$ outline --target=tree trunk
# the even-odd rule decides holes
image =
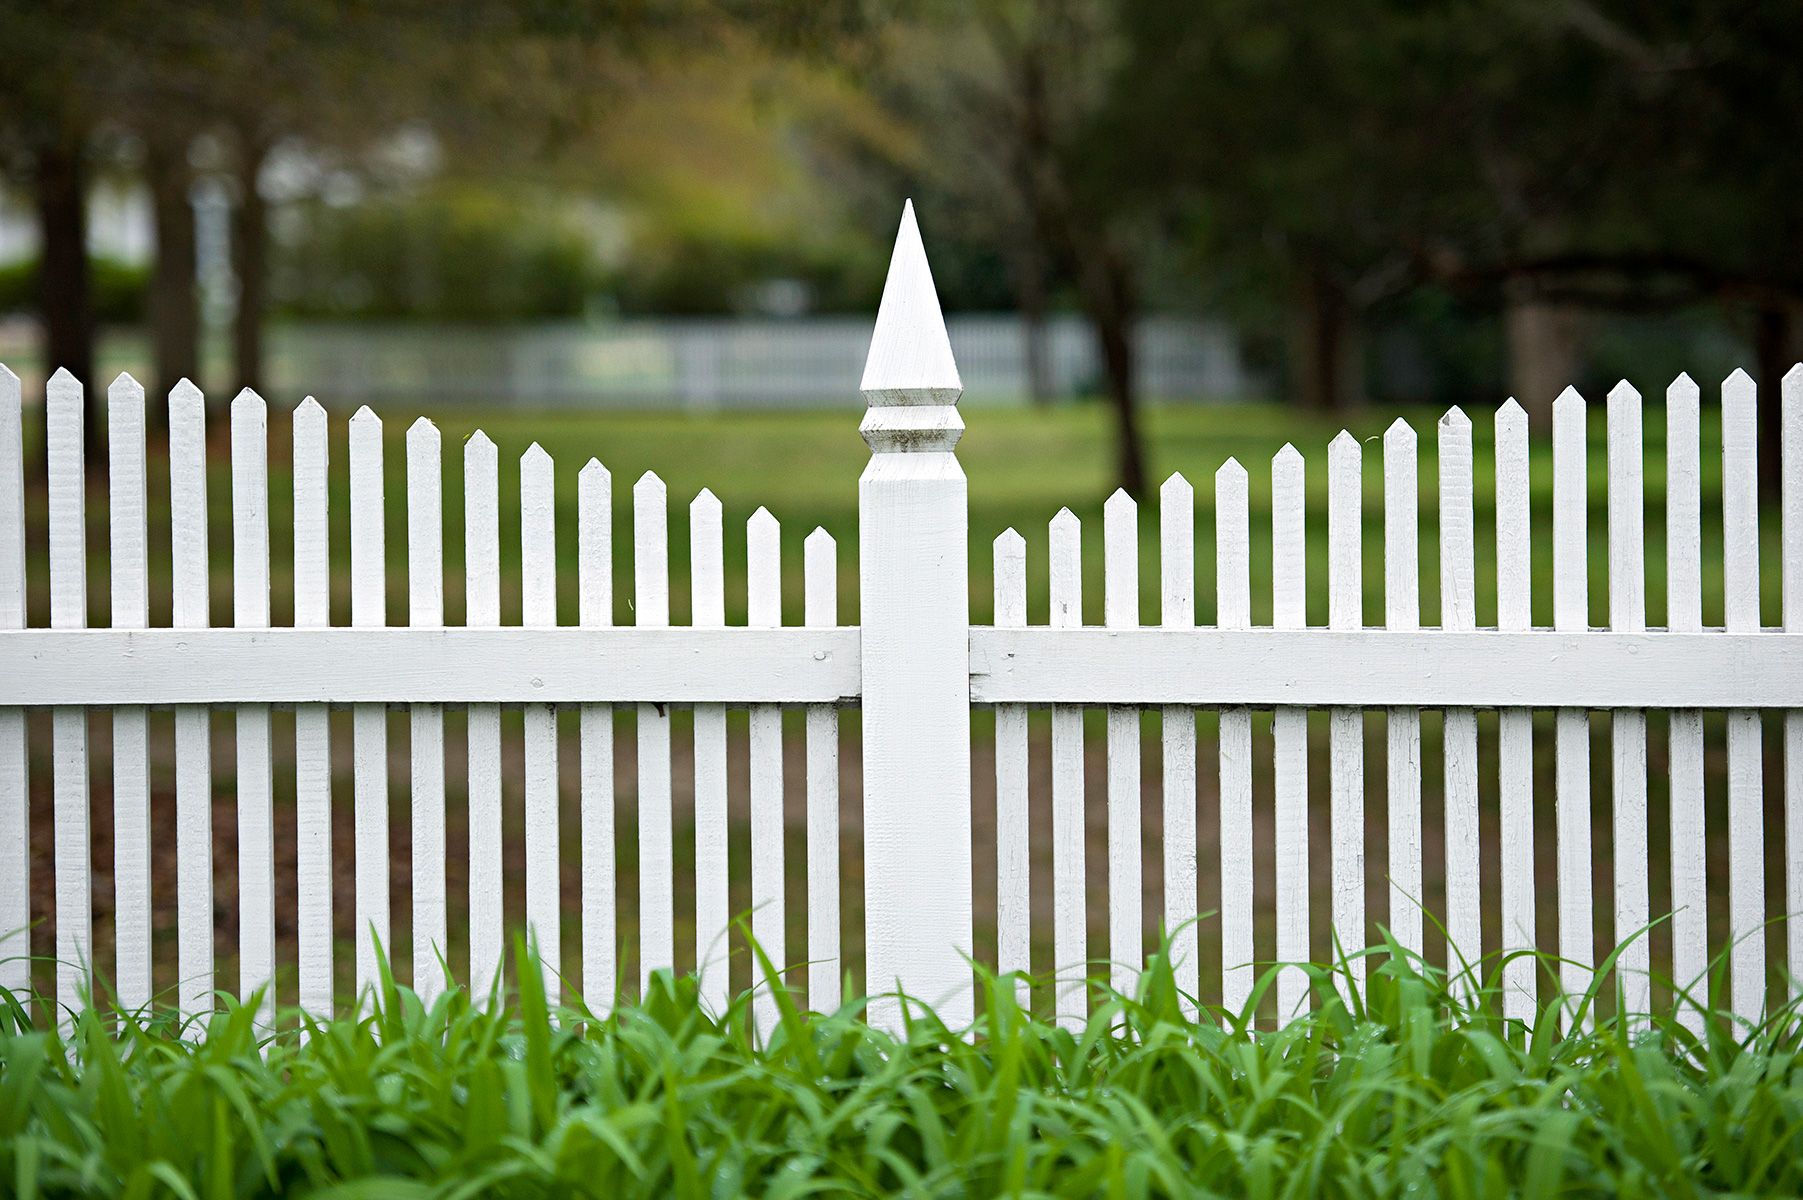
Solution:
[[[1297,335],[1297,399],[1307,408],[1330,412],[1344,411],[1363,400],[1356,324],[1349,299],[1334,280],[1321,270],[1309,270],[1301,286]]]
[[[1586,320],[1583,311],[1571,305],[1552,302],[1540,296],[1528,280],[1516,280],[1506,288],[1506,334],[1510,393],[1532,417],[1549,421],[1554,399],[1568,386],[1576,385],[1581,369]]]
[[[90,461],[97,459],[100,441],[96,434],[100,381],[94,378],[94,326],[86,242],[85,175],[80,138],[71,136],[41,148],[37,156],[34,185],[41,237],[38,286],[47,371],[65,368],[84,384],[86,452]]]
[[[268,239],[266,205],[258,187],[258,178],[268,149],[259,141],[246,136],[240,143],[237,205],[232,216],[231,247],[237,290],[233,327],[233,354],[238,389],[262,390],[264,365],[264,327],[267,303],[267,259]]]
[[[1754,328],[1756,381],[1759,389],[1759,412],[1760,418],[1758,467],[1760,491],[1767,500],[1776,500],[1780,492],[1782,463],[1782,378],[1799,359],[1798,328],[1796,305],[1775,298],[1756,310]]]
[[[1136,497],[1145,495],[1147,474],[1138,416],[1138,392],[1132,338],[1135,304],[1125,266],[1113,247],[1104,242],[1094,247],[1079,271],[1083,300],[1096,337],[1104,374],[1104,384],[1114,417],[1116,433],[1116,479],[1119,487]]]
[[[1024,376],[1029,400],[1034,408],[1045,408],[1052,400],[1052,384],[1048,354],[1046,324],[1048,301],[1043,254],[1036,237],[1030,229],[1027,237],[1018,239],[1012,255],[1016,302],[1022,324]]]
[[[196,278],[196,229],[190,191],[192,180],[185,140],[178,137],[167,141],[152,140],[147,148],[146,170],[151,193],[156,247],[150,285],[148,318],[158,394],[163,396],[184,377],[199,384],[199,308]]]

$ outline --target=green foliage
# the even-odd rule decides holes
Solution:
[[[319,203],[308,206],[294,236],[278,240],[273,286],[276,310],[290,316],[465,321],[579,316],[603,282],[590,241],[566,219],[540,205],[496,190],[448,189],[399,198],[385,197],[342,208]]]
[[[106,257],[91,257],[89,261],[89,281],[92,307],[96,320],[103,323],[134,323],[144,319],[150,267],[125,263]],[[38,261],[31,259],[0,265],[0,314],[33,311],[38,303]]]
[[[0,1007],[0,1184],[17,1195],[628,1196],[772,1195],[1298,1196],[1793,1193],[1803,1188],[1803,1089],[1795,1008],[1749,1031],[1714,1013],[1698,1038],[1669,1015],[1561,1033],[1556,1005],[1529,1028],[1496,1017],[1494,990],[1468,991],[1388,944],[1361,994],[1333,971],[1313,970],[1315,1013],[1279,1032],[1247,1033],[1242,1015],[1190,1021],[1166,960],[1156,955],[1135,996],[1107,995],[1083,1028],[1059,1028],[1020,1009],[1012,979],[982,978],[975,1025],[952,1031],[918,1004],[901,1039],[864,1025],[854,1002],[835,1014],[804,1014],[784,997],[776,1029],[757,1036],[746,995],[717,1017],[704,1010],[694,978],[656,974],[643,1001],[606,1014],[548,1005],[533,955],[518,946],[517,1004],[451,990],[428,1008],[384,970],[357,1017],[260,1032],[254,1001],[227,1004],[204,1028],[86,1008],[67,1035],[35,1023],[14,997]]]

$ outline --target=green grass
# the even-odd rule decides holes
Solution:
[[[1278,1032],[1248,1032],[1238,1020],[1188,1020],[1166,964],[1156,957],[1133,997],[1110,996],[1082,1029],[1060,1029],[1017,1008],[1012,980],[984,980],[974,1026],[952,1031],[919,1007],[904,1039],[869,1028],[855,1010],[807,1015],[783,999],[779,1025],[766,1041],[754,1035],[747,996],[717,1019],[702,1010],[693,979],[659,975],[645,1002],[605,1015],[549,1007],[535,968],[520,974],[514,1006],[452,990],[430,1008],[386,977],[357,1016],[269,1036],[257,1031],[254,1006],[230,1004],[201,1029],[84,1010],[68,1035],[32,1025],[23,1005],[0,1005],[0,1187],[18,1196],[509,1196],[1254,1196],[1795,1194],[1803,1189],[1803,1044],[1795,1007],[1750,1031],[1715,1013],[1698,1037],[1669,1015],[1560,1033],[1553,1006],[1530,1028],[1501,1021],[1490,991],[1475,996],[1387,948],[1365,991],[1342,1003],[1331,972],[1314,971],[1315,1013]]]

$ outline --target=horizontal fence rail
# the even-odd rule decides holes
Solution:
[[[667,485],[649,472],[618,497],[607,467],[591,459],[560,498],[557,462],[531,445],[504,510],[499,448],[479,432],[447,458],[437,427],[422,418],[393,446],[368,407],[341,423],[308,398],[273,455],[268,405],[248,390],[217,414],[184,382],[154,423],[142,388],[123,375],[108,388],[100,429],[86,429],[82,383],[60,371],[45,388],[44,485],[28,521],[23,391],[0,369],[0,987],[31,985],[31,925],[48,921],[56,1003],[73,1007],[101,963],[121,1003],[207,1012],[219,987],[328,1013],[379,978],[377,947],[406,947],[404,978],[429,999],[454,978],[486,990],[520,930],[535,938],[547,977],[601,1009],[664,969],[693,970],[716,1009],[746,987],[760,1028],[776,1024],[777,996],[750,968],[749,936],[814,1008],[869,994],[871,1020],[899,1025],[904,992],[956,1024],[972,1017],[972,962],[1018,975],[1020,995],[1073,1026],[1164,943],[1192,1008],[1280,1021],[1321,998],[1303,967],[1383,937],[1478,986],[1501,959],[1502,1012],[1526,1021],[1555,993],[1582,994],[1615,941],[1611,1001],[1641,1012],[1687,987],[1753,1022],[1802,974],[1803,806],[1803,366],[1782,380],[1776,537],[1779,623],[1763,620],[1757,389],[1740,371],[1721,384],[1719,474],[1705,456],[1702,390],[1683,376],[1665,394],[1663,480],[1649,482],[1641,395],[1624,382],[1600,408],[1606,500],[1592,557],[1591,405],[1573,389],[1558,398],[1539,460],[1526,411],[1510,400],[1482,438],[1456,408],[1425,439],[1397,420],[1374,446],[1342,432],[1317,466],[1287,445],[1258,474],[1227,458],[1203,498],[1182,474],[1165,481],[1143,544],[1139,500],[1117,492],[1100,509],[1100,607],[1085,608],[1085,523],[1069,508],[1049,517],[1042,542],[1008,529],[992,546],[993,625],[971,624],[968,487],[957,456],[962,386],[911,209],[905,213],[861,383],[870,461],[859,484],[858,625],[840,623],[838,546],[814,529],[800,554],[802,625],[783,624],[784,532],[765,508],[734,529],[711,490],[688,502],[687,546],[672,545]],[[1664,627],[1648,619],[1648,505],[1663,502]],[[1311,469],[1325,503],[1325,578],[1310,576]],[[90,556],[104,564],[110,626],[88,629]],[[672,555],[687,554],[689,625],[673,624]],[[1423,535],[1437,577],[1437,612],[1423,611]],[[1550,468],[1550,507],[1533,512],[1533,461]],[[1362,987],[1369,960],[1341,961],[1333,987]],[[1705,584],[1720,588],[1721,625],[1704,625]],[[52,876],[32,886],[33,846],[46,847]],[[1534,562],[1551,562],[1551,596],[1534,596]],[[992,709],[993,737],[972,738],[975,708]],[[727,545],[743,549],[743,581],[728,581]],[[348,530],[348,572],[334,567],[333,539]],[[272,620],[280,589],[292,588],[292,620]],[[446,625],[446,598],[462,591],[463,624]],[[390,604],[390,544],[406,573]],[[28,569],[48,585],[28,615]],[[104,471],[83,452],[104,433]]]

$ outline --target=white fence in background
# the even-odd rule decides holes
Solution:
[[[111,628],[89,629],[81,383],[61,373],[47,387],[49,628],[27,628],[24,475],[19,382],[0,374],[0,929],[0,984],[24,985],[27,923],[53,918],[59,1001],[73,1004],[93,955],[88,710],[111,712],[116,988],[128,1006],[151,1002],[151,846],[148,709],[174,707],[179,1005],[204,1010],[215,986],[253,989],[290,964],[276,962],[276,846],[293,836],[299,999],[314,1012],[333,1008],[333,904],[350,902],[358,929],[391,935],[387,705],[410,709],[411,978],[430,995],[447,942],[446,769],[465,771],[469,801],[468,954],[455,973],[486,983],[504,954],[503,705],[523,708],[524,908],[551,970],[561,951],[560,845],[580,847],[581,988],[604,1001],[617,979],[614,713],[636,712],[636,935],[641,973],[674,963],[678,914],[671,707],[693,707],[693,866],[696,957],[709,1001],[726,1001],[729,903],[727,706],[748,706],[749,879],[754,934],[777,963],[807,962],[806,1001],[837,1005],[842,968],[838,707],[861,704],[866,991],[907,990],[958,1022],[972,1015],[972,706],[994,706],[998,963],[1003,972],[1032,966],[1029,709],[1050,707],[1051,923],[1061,1018],[1086,1012],[1085,963],[1108,961],[1123,987],[1145,954],[1142,714],[1158,712],[1163,852],[1152,865],[1185,990],[1238,1011],[1254,981],[1255,891],[1275,894],[1276,962],[1309,958],[1311,880],[1327,882],[1335,935],[1360,945],[1379,916],[1408,948],[1423,946],[1422,710],[1443,711],[1446,925],[1465,958],[1536,946],[1533,711],[1556,712],[1557,944],[1568,989],[1589,984],[1598,905],[1624,934],[1650,921],[1648,712],[1669,726],[1671,961],[1655,964],[1643,938],[1619,964],[1627,1004],[1645,1007],[1650,971],[1691,982],[1731,942],[1729,999],[1749,1019],[1766,1005],[1763,924],[1803,905],[1803,366],[1783,381],[1782,630],[1761,627],[1755,385],[1738,371],[1721,386],[1725,628],[1703,628],[1700,390],[1684,376],[1668,389],[1665,498],[1670,628],[1647,629],[1641,397],[1624,383],[1607,397],[1608,628],[1589,627],[1586,401],[1568,390],[1552,421],[1554,627],[1530,628],[1529,425],[1513,401],[1495,414],[1496,628],[1478,628],[1472,424],[1454,409],[1437,426],[1440,624],[1421,625],[1416,433],[1399,421],[1382,439],[1383,627],[1361,608],[1365,446],[1344,433],[1327,449],[1328,626],[1306,624],[1304,459],[1289,446],[1271,462],[1271,627],[1253,627],[1249,476],[1230,458],[1215,475],[1216,625],[1198,627],[1193,489],[1176,475],[1159,491],[1159,623],[1140,626],[1138,508],[1122,493],[1105,506],[1103,623],[1084,624],[1079,521],[1067,510],[1050,521],[1050,623],[1027,624],[1026,541],[1010,530],[994,543],[995,625],[970,624],[967,484],[955,456],[961,384],[911,211],[905,214],[862,380],[871,460],[860,484],[860,626],[838,624],[834,541],[818,529],[805,540],[805,626],[781,626],[781,531],[761,508],[746,526],[748,625],[725,627],[722,505],[705,490],[690,505],[691,626],[671,627],[666,487],[649,473],[632,488],[633,628],[613,628],[612,479],[594,460],[578,473],[576,625],[558,624],[552,460],[535,445],[520,462],[521,626],[501,626],[498,453],[480,433],[461,452],[466,625],[446,627],[441,440],[423,418],[405,436],[406,529],[384,529],[382,424],[368,408],[349,419],[350,626],[330,626],[328,413],[309,398],[292,418],[294,627],[270,628],[270,486],[265,403],[245,392],[230,407],[232,626],[209,629],[205,409],[186,385],[168,397],[173,628],[148,628],[145,396],[126,376],[107,395]],[[236,711],[238,979],[215,973],[209,710]],[[806,946],[784,945],[783,707],[806,710]],[[50,708],[55,911],[32,904],[26,708]],[[333,895],[331,706],[351,707],[355,888]],[[1106,709],[1106,895],[1086,888],[1083,717]],[[1590,709],[1609,712],[1613,895],[1592,896]],[[1253,711],[1273,711],[1273,878],[1255,882]],[[1219,870],[1222,991],[1204,997],[1195,930],[1200,874]],[[1485,861],[1477,709],[1498,709],[1499,856]],[[1760,709],[1784,709],[1784,827],[1766,829]],[[580,714],[579,829],[559,829],[558,709]],[[294,708],[294,828],[277,828],[270,710]],[[1727,821],[1706,820],[1703,710],[1726,710]],[[393,535],[407,539],[408,625],[385,627],[384,547]],[[1311,812],[1307,715],[1328,712],[1330,804]],[[1367,911],[1366,817],[1387,825],[1386,904]],[[1201,777],[1218,770],[1219,861],[1200,861]],[[1518,957],[1504,971],[1508,1015],[1532,1011],[1536,965]],[[1388,752],[1381,786],[1364,761],[1364,713],[1384,713]],[[1711,847],[1726,842],[1727,914],[1710,937]],[[446,708],[467,708],[467,761],[447,762]],[[1286,968],[1277,979],[1281,1013],[1310,1003],[1302,973]],[[1198,754],[1200,711],[1218,710],[1219,765]],[[1783,842],[1784,885],[1766,895],[1766,836]],[[1107,944],[1086,942],[1085,913],[1106,903]],[[1310,867],[1309,832],[1327,823],[1327,871]],[[1789,971],[1803,976],[1803,922],[1789,929]],[[374,979],[373,948],[358,939],[356,980]],[[1500,906],[1501,943],[1484,944],[1483,914]]]
[[[857,384],[869,336],[869,321],[850,317],[634,319],[595,323],[433,327],[301,324],[279,326],[271,339],[270,386],[287,394],[325,393],[346,404],[404,401],[444,405],[714,409],[815,408],[841,406]],[[1138,322],[1134,337],[1140,388],[1153,401],[1239,400],[1251,391],[1232,331],[1222,323],[1154,315]],[[1030,396],[1025,325],[1017,315],[958,314],[946,320],[970,403],[1022,405]],[[1100,395],[1103,379],[1093,331],[1081,317],[1061,313],[1044,322],[1042,351],[1048,400]]]

